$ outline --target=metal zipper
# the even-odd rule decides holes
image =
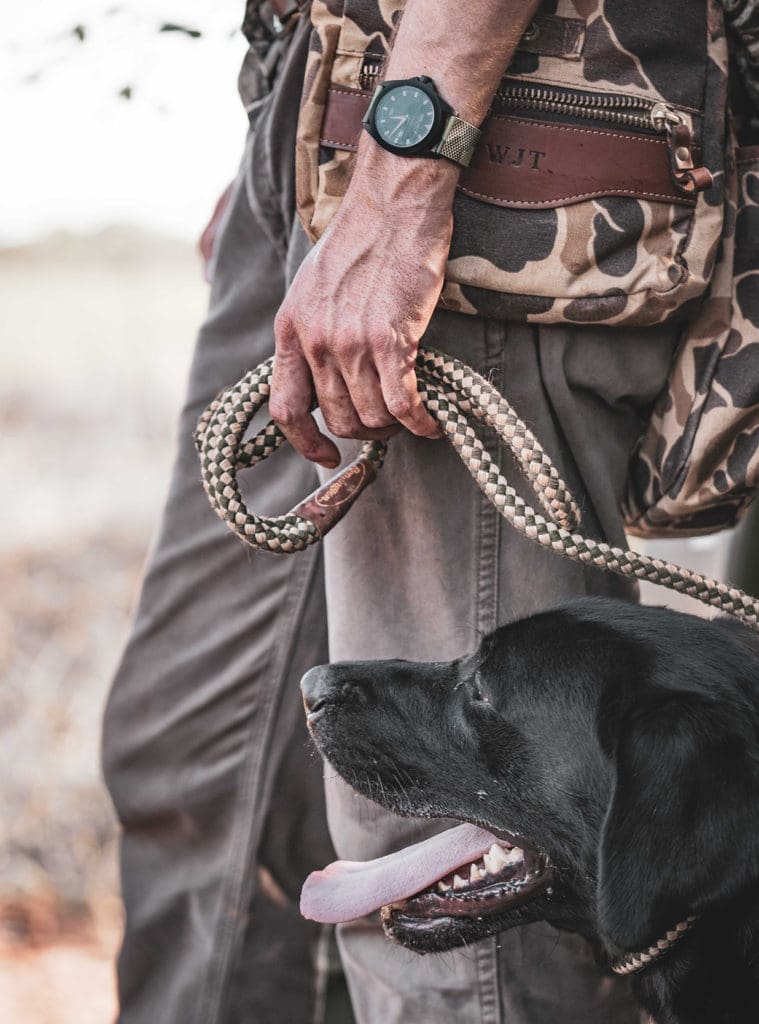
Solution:
[[[495,95],[494,102],[496,109],[537,113],[549,113],[610,124],[629,129],[666,135],[672,176],[677,187],[690,194],[712,187],[712,178],[708,169],[694,166],[692,134],[686,118],[675,108],[663,102],[626,94],[610,94],[561,89],[543,85],[530,85],[504,79]],[[373,91],[382,76],[384,60],[368,54],[364,58],[359,74],[359,87],[367,91]]]
[[[610,94],[563,90],[545,86],[535,86],[503,81],[495,97],[495,105],[502,109],[552,113],[580,119],[599,121],[646,132],[654,132],[666,136],[672,177],[677,187],[687,193],[692,194],[711,187],[713,180],[709,170],[694,165],[692,134],[686,118],[673,107],[663,102],[625,94]]]
[[[580,118],[596,120],[638,129],[665,132],[672,126],[685,123],[683,116],[666,104],[631,95],[572,92],[551,88],[503,82],[495,95],[495,101],[503,107],[553,113]],[[365,56],[359,75],[359,87],[371,92],[376,86],[383,72],[383,61],[381,57]]]
[[[382,72],[384,63],[382,58],[376,57],[365,56],[359,74],[359,87],[364,90],[373,91],[378,82]]]
[[[545,87],[503,83],[495,95],[496,102],[503,107],[561,114],[568,116],[601,121],[627,127],[664,133],[672,126],[684,124],[685,118],[673,108],[666,104],[631,95],[571,92]]]

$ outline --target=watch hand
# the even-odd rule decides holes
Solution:
[[[400,115],[392,115],[391,119],[401,122],[395,128],[391,130],[390,135],[395,134],[398,130],[402,128],[405,123],[408,119],[408,115],[398,116]]]

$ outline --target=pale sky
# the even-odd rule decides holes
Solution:
[[[39,0],[5,1],[0,49],[0,120],[3,144],[0,153],[0,245],[19,243],[60,228],[87,232],[108,224],[128,222],[194,240],[209,214],[215,200],[236,171],[247,123],[236,90],[237,72],[246,47],[242,35],[233,31],[242,19],[244,0]],[[203,29],[203,38],[196,41],[178,33],[158,34],[157,29],[165,20]],[[70,33],[79,22],[93,29],[82,45]],[[127,84],[135,87],[132,101],[120,100],[116,94]]]

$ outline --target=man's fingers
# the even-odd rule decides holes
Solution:
[[[370,440],[384,440],[394,432],[390,426],[393,422],[392,418],[388,418],[388,425],[377,428],[369,427],[363,423],[355,406],[346,383],[332,363],[325,367],[314,369],[314,382],[318,404],[327,427],[333,435],[343,438]]]
[[[393,433],[394,419],[385,406],[379,381],[373,362],[371,346],[363,336],[360,323],[343,325],[326,336],[310,337],[304,349],[312,370],[319,406],[329,430],[338,437],[384,440]]]
[[[371,430],[386,430],[393,427],[397,429],[396,419],[390,412],[385,403],[378,374],[370,363],[343,373],[352,403],[362,424]]]
[[[336,437],[369,440],[385,440],[397,432],[399,424],[419,436],[439,438],[440,432],[434,420],[426,411],[418,394],[414,369],[416,346],[402,336],[367,338],[359,323],[327,333],[311,324],[304,334],[283,307],[275,323],[277,346],[270,404],[271,414],[293,445],[308,458],[327,466],[337,465],[338,450],[318,429],[309,410],[313,390],[328,430]]]
[[[310,396],[312,392],[312,381],[308,364],[300,352],[291,351],[284,354],[278,349],[274,364],[274,369],[269,400],[269,410],[273,418],[293,446],[306,458],[330,469],[340,464],[340,454],[335,444],[320,432],[310,410]]]
[[[436,422],[426,410],[418,393],[415,372],[413,366],[399,375],[396,368],[380,367],[380,377],[384,401],[389,412],[404,426],[413,433],[419,436],[436,439],[442,435]]]

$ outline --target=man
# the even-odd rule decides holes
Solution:
[[[248,103],[253,129],[217,242],[209,317],[201,331],[180,431],[180,449],[165,516],[144,584],[137,619],[107,709],[104,741],[106,777],[124,828],[122,868],[127,930],[120,960],[121,1024],[276,1024],[325,1019],[324,940],[297,917],[297,887],[307,871],[331,859],[304,750],[297,681],[307,666],[324,660],[394,657],[447,659],[474,648],[478,634],[574,593],[633,594],[628,583],[555,557],[511,532],[475,487],[417,398],[413,363],[419,341],[452,353],[496,380],[537,434],[581,504],[587,533],[619,543],[624,537],[618,508],[628,451],[665,379],[676,331],[668,326],[643,330],[513,325],[436,308],[453,223],[451,211],[459,170],[452,161],[398,157],[364,136],[349,191],[324,238],[312,249],[292,210],[293,137],[308,29],[307,12],[289,19],[271,93]],[[385,940],[375,918],[342,927],[339,944],[358,1024],[471,1021],[480,1024],[627,1024],[638,1019],[624,985],[600,978],[582,941],[538,924],[444,957],[416,958]],[[325,580],[317,549],[288,558],[249,557],[207,508],[191,438],[194,422],[212,396],[270,354],[277,339],[270,410],[304,460],[289,451],[254,471],[252,507],[265,513],[291,507],[315,486],[313,462],[328,470],[357,449],[358,439],[393,436],[383,473],[324,544]],[[461,118],[478,125],[538,0],[408,0],[385,75],[396,80],[426,73]],[[445,826],[396,819],[327,777],[327,803],[332,838],[339,856],[366,860]],[[263,80],[256,53],[248,60],[245,80]],[[308,412],[315,390],[324,427]]]

